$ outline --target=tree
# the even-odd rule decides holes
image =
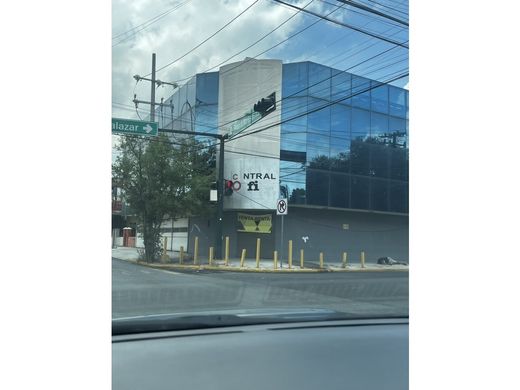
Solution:
[[[113,165],[113,176],[118,185],[124,192],[126,201],[136,213],[139,221],[138,227],[142,234],[145,248],[145,257],[147,262],[152,262],[158,259],[160,252],[160,231],[161,225],[165,219],[184,217],[197,213],[208,213],[213,210],[208,198],[208,191],[211,183],[215,177],[214,150],[206,150],[197,141],[190,139],[185,140],[176,146],[163,134],[154,139],[147,139],[139,137],[125,137],[118,147],[121,153]]]

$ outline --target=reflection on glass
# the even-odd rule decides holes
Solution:
[[[370,98],[370,89],[371,81],[362,77],[352,75],[352,105],[355,107],[361,108],[369,110],[371,105]]]
[[[327,206],[328,205],[329,185],[330,176],[329,172],[321,171],[317,171],[308,168],[306,172],[307,194],[306,192],[307,204]]]
[[[351,100],[350,97],[352,93],[351,84],[352,76],[350,73],[342,72],[332,69],[331,88],[331,100],[336,101],[340,99],[342,104],[351,104]]]
[[[388,85],[372,81],[372,87],[376,87],[371,90],[371,110],[382,113],[387,114],[389,109],[388,106]]]
[[[370,198],[371,196],[371,209],[379,211],[388,211],[388,195],[389,193],[388,188],[389,182],[386,180],[375,179],[371,179]]]
[[[406,105],[405,90],[393,86],[389,86],[389,109],[390,115],[397,116],[397,117],[406,118]]]
[[[331,173],[330,192],[330,207],[350,208],[349,190],[350,184],[349,175],[345,174]]]
[[[283,64],[282,69],[282,97],[284,98],[292,95],[297,96],[306,96],[308,93],[307,89],[308,85],[308,78],[307,73],[308,69],[308,65],[307,61],[302,63]]]
[[[309,96],[327,100],[330,100],[331,70],[331,68],[325,66],[310,62],[309,65]]]
[[[369,177],[351,176],[351,207],[354,209],[368,209],[369,203]]]

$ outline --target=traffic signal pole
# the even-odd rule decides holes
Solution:
[[[159,128],[158,131],[165,133],[183,134],[205,136],[219,139],[219,160],[217,184],[217,214],[215,238],[215,259],[222,259],[223,257],[222,251],[223,233],[223,217],[224,215],[223,210],[224,188],[224,141],[229,138],[228,134],[223,134],[225,135],[210,133],[193,131],[189,131],[166,129]]]

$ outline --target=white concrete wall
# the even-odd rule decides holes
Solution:
[[[188,245],[188,232],[161,232],[161,246],[165,236],[167,239],[167,250],[179,251],[181,246],[183,246],[186,252]],[[173,221],[173,229],[180,228],[188,228],[188,218],[181,218]],[[136,248],[144,248],[144,241],[138,230],[136,241]],[[165,229],[172,229],[172,221],[168,220],[163,223],[161,227]],[[171,240],[173,235],[173,241]]]

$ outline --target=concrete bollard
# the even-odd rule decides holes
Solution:
[[[277,270],[278,254],[278,252],[276,251],[274,251],[273,258],[273,264],[274,270]]]
[[[240,267],[243,268],[244,264],[244,262],[246,254],[246,249],[242,249],[240,263]]]
[[[363,250],[361,253],[361,268],[365,268],[365,253]]]
[[[261,243],[261,239],[259,238],[257,238],[256,245],[256,267],[258,270],[259,266],[260,256]]]
[[[184,247],[182,246],[180,246],[179,261],[180,264],[183,264],[184,256]]]
[[[214,247],[209,247],[209,262],[208,260],[209,266],[212,266],[214,253]]]
[[[343,252],[342,263],[342,268],[346,268],[347,262],[347,252]]]
[[[323,252],[320,252],[319,258],[320,264],[320,268],[323,268],[324,257]]]
[[[288,243],[288,268],[291,269],[292,267],[292,240],[289,240]]]
[[[163,244],[163,249],[161,258],[162,262],[166,262],[168,260],[167,253],[167,237],[164,237]]]
[[[199,239],[196,235],[194,245],[194,251],[193,264],[196,265],[198,260],[198,255],[199,243]]]
[[[304,251],[302,248],[300,251],[300,266],[303,270],[304,266]]]
[[[229,238],[227,235],[225,238],[225,266],[228,266],[229,260]]]

